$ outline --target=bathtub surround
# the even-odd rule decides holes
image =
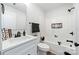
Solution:
[[[72,36],[72,35],[70,35],[69,33],[73,34],[71,32],[73,31],[75,33],[75,22],[74,21],[76,20],[74,19],[75,16],[74,16],[74,10],[73,10],[70,13],[66,10],[70,8],[73,7],[73,4],[65,4],[57,8],[55,8],[53,10],[49,11],[46,13],[46,16],[45,16],[46,18],[45,19],[46,20],[46,41],[54,42],[57,43],[59,41],[61,42],[61,44],[66,43],[66,45],[70,45],[71,43],[66,43],[66,40],[71,40],[74,41],[75,39],[74,37],[75,37],[75,35]],[[51,29],[51,25],[52,23],[62,23],[63,25],[62,25],[63,27],[59,29]],[[51,39],[49,39],[50,37]],[[56,36],[56,35],[58,35]],[[58,37],[57,36],[58,36]],[[57,38],[56,38],[57,37]]]

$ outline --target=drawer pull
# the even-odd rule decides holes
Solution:
[[[30,55],[32,54],[27,54]]]

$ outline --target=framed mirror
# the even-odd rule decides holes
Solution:
[[[1,17],[1,25],[2,31],[2,35],[4,38],[2,39],[12,38],[10,37],[15,37],[15,34],[17,34],[17,32],[20,32],[22,36],[24,30],[25,32],[26,29],[26,17],[27,19],[26,15],[27,11],[26,10],[26,5],[23,3],[2,3],[1,5],[2,7],[1,12],[2,10]],[[4,11],[4,9],[5,9],[5,10]]]

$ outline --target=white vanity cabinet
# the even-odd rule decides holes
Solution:
[[[2,50],[2,55],[37,55],[37,48],[38,40],[37,39],[33,39],[28,41],[27,41],[23,43],[22,43],[10,48]],[[18,42],[19,44],[19,41]]]

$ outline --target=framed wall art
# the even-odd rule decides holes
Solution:
[[[52,23],[51,26],[52,29],[58,29],[63,27],[62,24],[63,23]]]

